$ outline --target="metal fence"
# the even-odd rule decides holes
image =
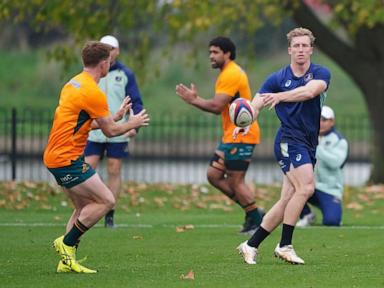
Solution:
[[[220,117],[206,113],[201,113],[196,116],[173,114],[159,115],[151,114],[151,123],[149,127],[141,129],[139,133],[129,144],[130,157],[123,162],[123,180],[128,181],[198,183],[206,182],[205,173],[208,163],[221,136],[221,130]],[[9,109],[0,108],[0,180],[37,180],[52,181],[52,177],[42,163],[42,157],[52,122],[53,110]],[[368,118],[355,115],[337,115],[337,127],[348,139],[350,146],[349,160],[345,169],[345,174],[346,183],[352,185],[362,185],[368,179],[370,171],[371,127]],[[247,175],[247,180],[259,183],[266,183],[277,182],[281,180],[281,173],[274,160],[273,153],[273,138],[279,123],[273,112],[263,111],[259,118],[262,135],[262,143],[256,147],[250,169]],[[103,164],[98,171],[103,177],[106,173]]]

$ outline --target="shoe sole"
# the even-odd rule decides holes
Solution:
[[[280,259],[290,264],[295,265],[303,265],[306,263],[300,263],[292,261],[290,261],[279,255],[278,253],[274,252],[274,255],[275,257]]]

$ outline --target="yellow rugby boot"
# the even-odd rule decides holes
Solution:
[[[97,273],[97,271],[85,267],[79,264],[76,260],[76,247],[72,247],[64,244],[63,242],[64,236],[62,236],[58,238],[53,242],[53,245],[58,254],[60,255],[61,259],[59,263],[57,268],[57,272],[69,272],[71,271],[79,273]]]
[[[74,272],[79,273],[92,274],[97,273],[97,270],[93,270],[81,265],[77,262],[72,262],[72,264],[70,265],[65,264],[61,259],[57,267],[57,272],[59,273],[63,273]]]

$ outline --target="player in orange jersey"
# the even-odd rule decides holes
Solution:
[[[234,139],[233,132],[236,127],[230,120],[229,113],[229,107],[232,101],[240,97],[251,101],[252,97],[247,75],[243,69],[237,64],[234,61],[236,57],[236,48],[233,42],[229,38],[223,37],[218,37],[210,41],[209,46],[209,56],[212,68],[220,69],[220,73],[216,81],[214,98],[208,99],[204,99],[198,96],[197,89],[193,83],[189,88],[183,84],[176,85],[176,92],[185,102],[202,110],[216,114],[221,114],[222,121],[223,135],[221,142],[218,146],[208,168],[207,177],[209,182],[227,196],[239,204],[245,210],[245,222],[240,233],[253,233],[261,223],[262,211],[257,208],[255,201],[255,196],[245,182],[245,177],[252,155],[255,145],[259,143],[260,139],[260,133],[258,123],[254,121],[247,135],[240,135]]]
[[[83,153],[90,129],[100,129],[109,137],[120,135],[129,131],[149,124],[149,118],[144,109],[136,115],[132,115],[127,122],[119,123],[114,122],[121,119],[131,106],[129,99],[125,100],[120,109],[114,116],[110,115],[106,96],[100,89],[97,84],[101,78],[107,75],[110,67],[110,56],[111,46],[95,41],[91,41],[86,44],[82,51],[83,71],[71,79],[62,89],[58,106],[55,112],[54,119],[47,146],[44,153],[44,163],[56,179],[58,184],[62,186],[74,205],[74,210],[68,222],[66,234],[54,240],[54,246],[61,258],[56,272],[96,273],[96,270],[89,269],[79,264],[76,260],[76,246],[80,237],[110,210],[114,207],[115,199],[109,188],[105,185],[92,167],[84,161]]]

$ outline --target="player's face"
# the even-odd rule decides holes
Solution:
[[[334,119],[326,119],[322,117],[321,116],[320,123],[320,129],[319,134],[322,135],[326,134],[334,125]]]
[[[216,69],[217,68],[221,69],[229,58],[229,51],[228,53],[224,53],[219,47],[214,46],[210,46],[209,49],[209,57],[211,64],[212,68]]]
[[[310,61],[310,58],[313,52],[313,47],[311,46],[310,39],[308,36],[297,36],[292,39],[291,44],[288,48],[288,54],[291,55],[291,62],[300,65],[302,65]]]
[[[116,60],[119,54],[119,48],[113,48],[110,53],[111,57],[111,63],[113,64]]]

